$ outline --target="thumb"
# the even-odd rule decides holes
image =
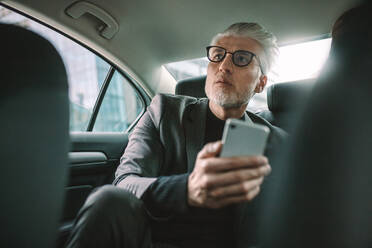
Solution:
[[[207,143],[199,153],[198,156],[200,158],[216,157],[221,151],[222,147],[222,143],[221,141],[217,141],[215,142]]]

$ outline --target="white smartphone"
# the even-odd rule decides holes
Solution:
[[[266,126],[246,122],[241,120],[235,119],[228,119],[225,124],[222,139],[223,147],[221,152],[220,157],[245,156],[256,155],[262,155],[265,149],[267,140],[270,132],[270,129]]]

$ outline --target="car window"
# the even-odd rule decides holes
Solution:
[[[133,88],[130,84],[127,79],[117,72],[115,72],[111,80],[100,107],[94,127],[92,131],[102,131],[119,132],[125,130],[127,130],[140,114],[144,108],[144,104],[138,94]]]
[[[101,89],[110,70],[111,65],[91,51],[72,40],[49,28],[17,13],[0,6],[0,22],[18,25],[33,31],[48,39],[58,51],[64,62],[67,72],[69,87],[70,113],[70,131],[87,131]],[[96,121],[93,125],[93,131],[124,132],[133,123],[144,108],[141,97],[131,83],[117,72],[115,72],[111,80],[103,100],[97,116]]]
[[[273,67],[272,71],[268,76],[269,80],[265,89],[262,93],[253,96],[248,106],[248,109],[254,111],[259,111],[267,109],[267,105],[266,90],[271,84],[313,78],[317,77],[326,59],[327,59],[330,48],[331,40],[330,38],[300,43],[292,45],[283,46],[279,48],[280,52],[277,63]],[[201,58],[171,63],[165,65],[165,67],[174,78],[178,81],[188,78],[197,76],[206,75],[207,66],[209,62],[206,57]]]

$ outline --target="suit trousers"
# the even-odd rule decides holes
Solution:
[[[99,248],[103,247],[116,248],[177,248],[173,246],[165,244],[153,244],[151,236],[151,232],[148,215],[146,213],[143,202],[130,192],[115,186],[107,185],[99,188],[90,195],[79,212],[77,217],[66,247],[71,248]]]

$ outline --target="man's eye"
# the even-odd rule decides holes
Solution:
[[[223,55],[222,53],[218,53],[214,54],[213,58],[214,60],[218,60],[222,59]]]
[[[243,55],[237,55],[235,59],[237,61],[235,62],[242,65],[244,64],[248,64],[249,62],[249,58]]]

